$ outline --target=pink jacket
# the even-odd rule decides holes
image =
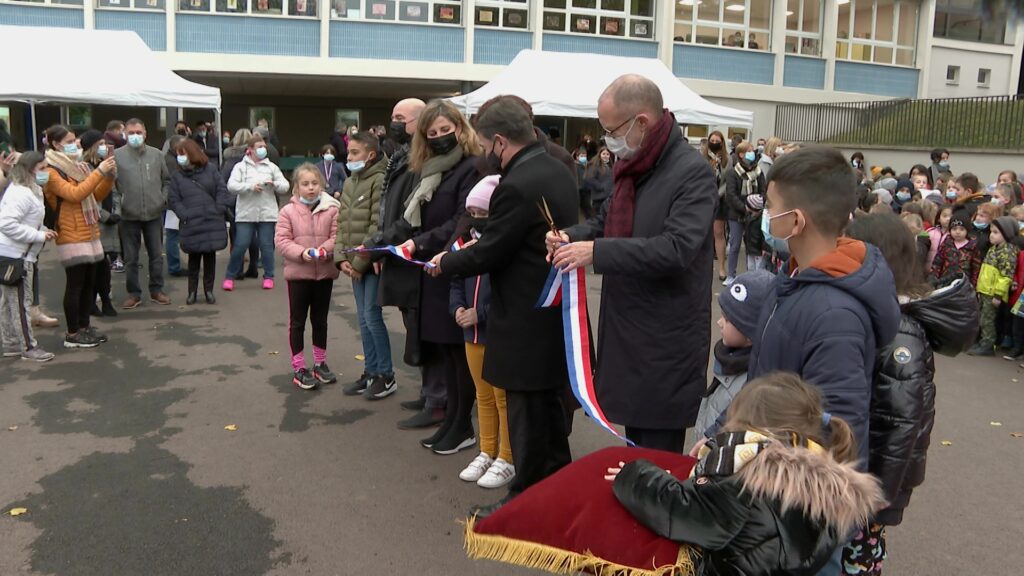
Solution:
[[[275,246],[284,259],[284,275],[286,280],[314,280],[337,279],[340,273],[334,264],[333,252],[335,244],[338,212],[341,203],[327,194],[321,194],[320,202],[312,211],[294,196],[290,203],[280,210],[275,235]],[[310,248],[322,248],[327,251],[324,259],[305,262],[301,255]]]

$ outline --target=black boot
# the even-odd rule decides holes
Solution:
[[[117,312],[109,298],[108,298],[102,302],[102,311],[104,316],[109,317],[115,317],[118,315]]]
[[[205,293],[205,297],[207,304],[214,304],[216,303],[216,299],[214,293],[211,291],[206,291]]]
[[[444,419],[444,409],[438,408],[432,408],[426,407],[410,418],[399,422],[398,429],[416,429],[427,428],[439,425]]]
[[[103,312],[97,304],[93,303],[92,308],[90,314],[95,317],[101,317],[105,314]]]
[[[186,304],[188,305],[192,305],[196,303],[197,298],[197,294],[194,292],[190,292],[187,297]]]

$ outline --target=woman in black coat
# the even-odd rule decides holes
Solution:
[[[412,237],[402,245],[420,259],[428,259],[450,248],[458,222],[465,212],[465,201],[470,191],[480,178],[475,164],[481,148],[474,130],[457,108],[444,101],[432,101],[420,115],[410,154],[410,168],[418,177],[406,204],[403,218],[413,230]],[[430,401],[430,389],[440,381],[446,385],[446,407],[441,429],[421,443],[439,454],[452,454],[476,445],[470,416],[476,389],[467,365],[462,330],[448,312],[450,280],[420,274],[419,328],[425,393]]]
[[[872,385],[868,471],[880,480],[888,506],[873,517],[870,524],[843,550],[847,574],[866,573],[883,559],[885,547],[884,527],[901,525],[904,509],[908,506],[913,489],[924,482],[927,452],[935,417],[934,352],[954,357],[973,343],[979,321],[974,288],[965,276],[933,292],[925,281],[913,238],[899,218],[892,214],[867,214],[852,221],[847,231],[847,236],[878,246],[892,271],[901,305],[901,315],[898,332],[893,341],[880,348]],[[848,567],[857,565],[865,568],[861,573]]]
[[[602,147],[595,158],[590,160],[583,174],[582,188],[585,192],[591,204],[590,209],[586,214],[592,215],[598,213],[607,199],[611,197],[614,190],[614,180],[613,176],[614,158],[608,148]]]
[[[744,237],[745,225],[748,219],[747,196],[759,195],[763,197],[766,192],[766,180],[759,167],[760,156],[755,148],[747,141],[743,141],[737,147],[738,160],[733,169],[725,174],[726,186],[724,201],[727,207],[728,235],[728,254],[727,277],[723,284],[729,286],[736,277],[740,247]],[[746,253],[760,255],[760,251],[753,251],[749,245]]]
[[[226,215],[228,206],[234,206],[234,198],[229,192],[216,167],[209,163],[208,158],[195,141],[186,139],[177,144],[175,151],[180,170],[174,171],[170,183],[168,203],[170,208],[180,219],[179,240],[181,249],[189,255],[188,268],[188,290],[187,305],[196,303],[200,266],[204,269],[203,283],[206,301],[210,304],[215,303],[214,288],[216,261],[216,252],[227,247]]]

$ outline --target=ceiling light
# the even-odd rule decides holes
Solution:
[[[726,10],[737,12],[745,10],[745,6],[741,4],[734,4],[732,5],[726,6]]]
[[[786,14],[787,18],[789,16],[791,16],[795,13],[792,11],[787,11]]]
[[[678,4],[686,6],[693,6],[698,5],[702,3],[701,0],[679,0]]]
[[[837,0],[837,4],[839,5],[843,5],[848,4],[850,0]]]

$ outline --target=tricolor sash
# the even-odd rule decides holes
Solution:
[[[458,237],[451,247],[450,252],[456,252],[462,249],[472,240],[466,240],[461,237]],[[475,230],[471,230],[471,239],[473,240],[477,240],[480,238],[480,234]]]
[[[598,402],[593,379],[593,365],[590,352],[590,338],[587,317],[586,269],[581,267],[569,272],[565,272],[552,266],[536,308],[550,308],[561,304],[567,365],[571,389],[587,415],[603,428],[630,445],[635,445],[615,429],[605,415]]]
[[[413,259],[408,250],[401,247],[392,245],[388,246],[367,248],[354,248],[345,250],[344,253],[360,253],[383,252],[387,252],[408,262],[427,268],[432,268],[435,266],[431,263]]]

